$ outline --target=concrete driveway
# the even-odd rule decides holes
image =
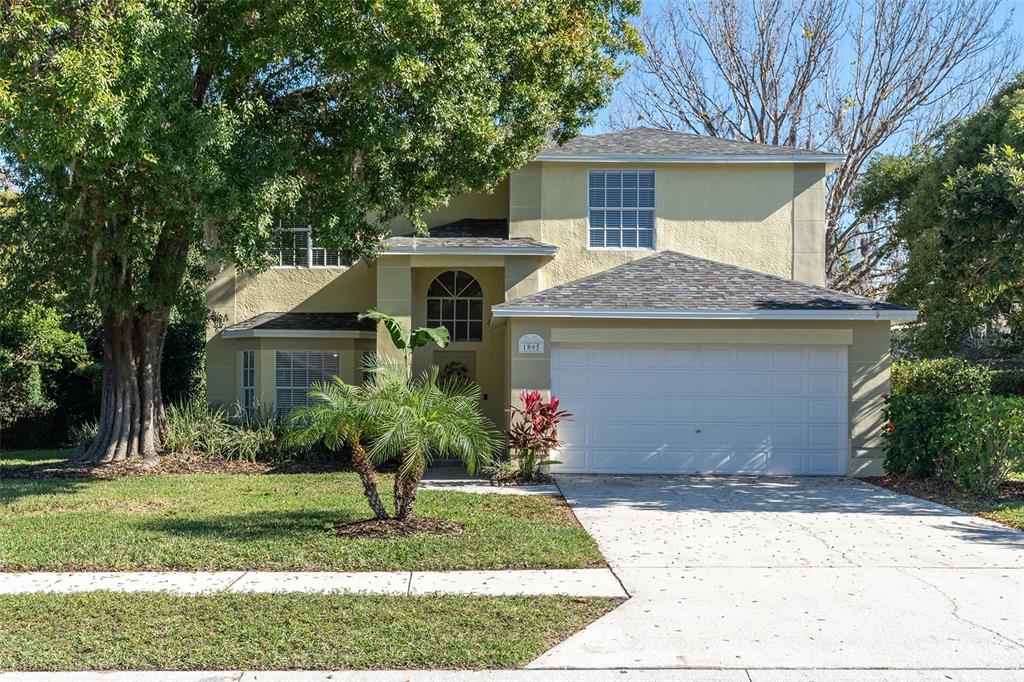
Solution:
[[[850,479],[560,476],[557,481],[582,524],[594,537],[631,597],[624,605],[537,659],[530,667],[574,668],[663,667],[774,669],[925,668],[1024,669],[1024,534],[960,512]]]

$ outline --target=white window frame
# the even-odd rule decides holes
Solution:
[[[256,350],[244,350],[240,352],[240,397],[239,404],[242,410],[248,413],[253,412],[256,408]]]
[[[453,327],[450,331],[451,341],[459,343],[482,343],[484,338],[484,296],[465,296],[454,290],[451,295],[439,296],[427,295],[427,313],[426,318],[428,326],[447,326],[446,322],[450,322]],[[466,271],[457,269],[451,269],[438,274],[428,285],[428,291],[439,278],[449,272],[461,273],[471,278],[482,293],[483,289],[478,278]],[[467,338],[457,338],[455,331],[459,322],[466,323]],[[435,318],[430,317],[429,310],[431,301],[437,301],[439,308],[439,317]],[[445,301],[451,301],[453,314],[449,319],[443,315],[443,309]],[[470,328],[474,324],[480,324],[480,338],[471,338]],[[480,318],[473,317],[470,304],[478,301],[480,309]],[[461,302],[466,302],[466,314],[465,319],[460,319],[459,308]],[[463,292],[469,285],[462,288]]]
[[[340,362],[341,350],[317,350],[289,349],[274,351],[274,413],[278,416],[285,416],[297,407],[305,406],[310,404],[306,395],[312,383],[329,380],[335,376],[340,375]],[[310,358],[314,356],[330,356],[333,361],[333,367],[327,367],[327,357],[319,364],[323,369],[319,376],[309,377]],[[303,354],[306,370],[306,380],[305,385],[294,381],[295,358]],[[281,381],[280,362],[283,354],[288,354],[290,358],[289,363],[290,381],[284,385]],[[280,391],[290,391],[288,409],[283,411],[280,397]],[[296,402],[296,391],[300,391],[300,400]]]
[[[349,267],[343,262],[339,253],[329,251],[322,247],[317,246],[313,243],[311,224],[298,224],[282,219],[278,219],[276,229],[277,239],[282,239],[285,233],[291,234],[293,246],[296,233],[304,233],[306,237],[306,259],[305,264],[282,264],[282,249],[276,247],[271,249],[270,257],[275,262],[271,267],[275,269],[291,269],[300,268],[323,269],[343,269]],[[322,255],[323,265],[314,264],[314,254]],[[336,264],[328,264],[329,257]],[[295,252],[294,245],[292,251]]]
[[[644,168],[628,168],[624,169],[608,168],[589,168],[586,175],[587,215],[586,246],[588,250],[605,251],[633,251],[652,252],[657,250],[657,183],[655,170]],[[654,196],[653,207],[621,207],[621,201],[619,207],[611,207],[611,210],[637,210],[639,226],[639,212],[651,212],[651,238],[652,242],[650,247],[639,245],[639,228],[638,232],[637,246],[591,246],[591,210],[609,211],[606,200],[604,206],[591,206],[590,178],[593,173],[600,173],[607,174],[608,172],[645,173],[650,173],[652,178],[652,191]]]

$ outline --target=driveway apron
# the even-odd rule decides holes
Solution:
[[[851,478],[818,478],[558,476],[558,483],[583,526],[592,534],[632,599],[531,663],[531,668],[593,668],[636,667],[873,669],[928,668],[1024,669],[1024,533],[933,503],[901,495]]]

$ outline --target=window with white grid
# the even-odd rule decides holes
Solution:
[[[654,249],[655,201],[654,171],[638,170],[590,170],[588,176],[589,247],[594,248],[633,248]]]
[[[463,271],[451,270],[441,274],[429,286],[427,296],[427,327],[445,326],[449,332],[452,341],[482,341],[483,331],[483,295],[481,286],[475,278]]]
[[[275,351],[275,413],[282,417],[293,410],[311,404],[308,394],[311,384],[328,381],[339,374],[339,353],[331,351]]]
[[[255,409],[256,403],[256,399],[255,384],[256,380],[255,359],[255,351],[241,351],[241,406],[244,411],[251,412]]]
[[[280,267],[339,267],[345,265],[338,253],[316,246],[311,237],[311,226],[308,220],[297,213],[291,217],[279,219],[277,227],[277,238],[275,246],[271,251],[271,258],[274,265]]]

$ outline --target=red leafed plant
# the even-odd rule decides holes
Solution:
[[[521,479],[531,480],[536,477],[539,467],[559,462],[550,459],[550,453],[559,446],[558,433],[558,424],[572,416],[569,412],[559,409],[559,399],[553,395],[546,402],[538,390],[531,391],[523,390],[520,395],[522,407],[511,405],[507,408],[511,416],[512,423],[507,433],[509,443],[518,464],[518,474]]]

